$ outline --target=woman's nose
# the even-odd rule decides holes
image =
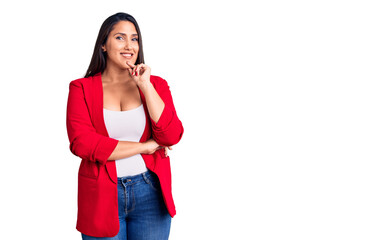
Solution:
[[[131,48],[131,44],[129,40],[126,40],[124,46],[125,49],[129,50]]]

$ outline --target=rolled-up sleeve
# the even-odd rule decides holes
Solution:
[[[151,119],[152,130],[153,134],[153,139],[159,144],[165,146],[170,146],[174,145],[178,143],[182,137],[184,129],[180,120],[177,116],[169,86],[165,80],[157,76],[157,80],[154,86],[155,86],[157,92],[163,101],[165,105],[161,115],[157,123]]]
[[[97,133],[92,123],[86,101],[84,95],[82,84],[76,80],[70,83],[67,107],[67,117],[66,119],[67,131],[70,144],[70,149],[73,154],[83,159],[104,164],[112,153],[118,143],[118,140]]]

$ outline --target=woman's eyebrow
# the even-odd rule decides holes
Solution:
[[[119,34],[123,36],[126,36],[128,34],[119,32],[117,33],[116,33],[113,35]],[[130,34],[133,36],[138,36],[137,32],[136,34]]]

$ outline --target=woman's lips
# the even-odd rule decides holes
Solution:
[[[133,56],[133,54],[127,53],[122,53],[121,55],[126,58],[129,59],[131,59]]]

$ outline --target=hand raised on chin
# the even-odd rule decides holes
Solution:
[[[150,81],[151,71],[150,67],[144,64],[135,65],[127,61],[127,65],[129,66],[128,70],[131,77],[135,82],[142,92],[145,98],[146,103],[150,118],[157,124],[163,112],[165,105],[164,101],[163,101]]]
[[[129,67],[128,70],[130,74],[135,81],[138,86],[141,87],[150,83],[151,68],[148,66],[144,64],[142,64],[134,65],[128,61],[126,62]]]

